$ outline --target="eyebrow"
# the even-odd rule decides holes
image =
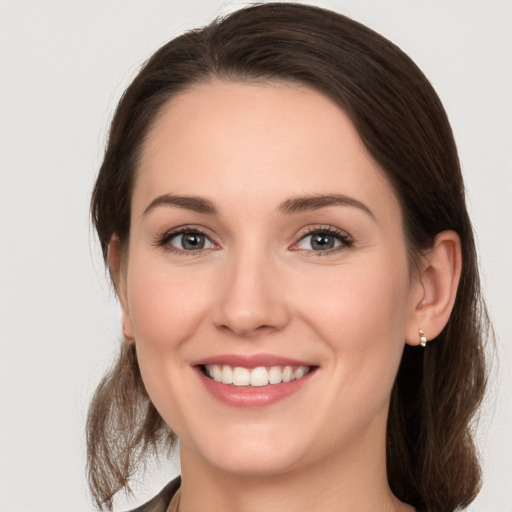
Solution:
[[[299,196],[288,199],[283,202],[277,207],[277,211],[282,214],[289,215],[316,210],[331,206],[349,206],[357,208],[365,212],[375,220],[375,217],[371,210],[363,203],[353,198],[343,195],[331,194],[327,195]],[[154,199],[144,210],[143,215],[147,215],[151,211],[160,206],[166,206],[189,210],[204,214],[213,215],[218,215],[218,210],[213,202],[205,198],[197,196],[178,196],[170,194],[164,194]]]
[[[147,215],[152,210],[160,206],[166,206],[195,211],[195,212],[212,215],[216,215],[218,211],[213,202],[204,198],[196,196],[177,196],[169,194],[164,194],[154,199],[146,208],[143,213],[143,215]]]
[[[363,203],[353,198],[343,195],[332,194],[328,195],[322,195],[302,196],[291,198],[285,201],[278,206],[278,211],[283,214],[292,214],[311,211],[331,206],[349,206],[357,208],[363,211],[375,220],[375,217],[372,211]]]

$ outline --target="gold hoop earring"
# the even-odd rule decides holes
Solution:
[[[425,335],[424,331],[421,329],[419,329],[419,332],[420,346],[425,348],[428,342],[427,338]]]

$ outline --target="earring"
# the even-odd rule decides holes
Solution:
[[[425,347],[428,341],[425,335],[423,330],[421,329],[419,329],[419,333],[420,345],[423,347]]]

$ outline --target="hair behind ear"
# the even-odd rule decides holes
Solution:
[[[122,342],[117,360],[112,368],[101,381],[92,399],[89,410],[86,429],[87,439],[88,479],[93,498],[99,509],[112,510],[114,494],[124,488],[130,493],[129,480],[143,463],[149,453],[158,454],[161,447],[171,448],[176,438],[175,434],[168,428],[151,402],[144,387],[140,373],[134,343]]]
[[[474,417],[483,397],[487,379],[484,342],[493,337],[485,305],[481,297],[472,234],[467,233],[463,247],[461,280],[448,321],[438,325],[442,332],[425,347],[406,345],[392,393],[387,433],[388,443],[387,459],[388,477],[392,491],[402,500],[431,512],[447,512],[466,507],[473,501],[479,491],[481,483],[481,470],[473,439]],[[437,312],[445,316],[446,303]]]

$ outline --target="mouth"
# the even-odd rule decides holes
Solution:
[[[276,385],[302,379],[316,368],[309,366],[283,366],[277,365],[268,367],[260,366],[253,368],[248,368],[241,366],[237,366],[214,364],[200,365],[200,367],[204,375],[208,378],[220,383],[237,387],[259,387]]]
[[[216,399],[231,407],[260,407],[267,406],[280,401],[298,393],[313,380],[319,366],[308,364],[308,362],[267,354],[261,354],[248,356],[231,354],[224,354],[195,361],[191,365],[196,371],[206,390]]]

